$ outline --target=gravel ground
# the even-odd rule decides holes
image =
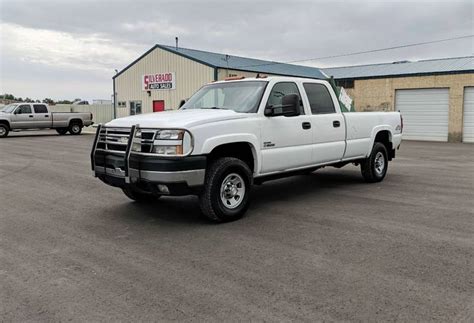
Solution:
[[[351,166],[341,169],[324,169],[307,176],[299,176],[267,183],[254,189],[252,204],[246,217],[236,222],[218,225],[201,218],[196,197],[164,198],[151,205],[139,205],[128,200],[120,190],[109,187],[91,176],[88,153],[94,136],[59,136],[49,131],[14,134],[0,141],[0,321],[155,321],[160,320],[237,321],[260,320],[277,321],[474,321],[474,146],[463,144],[404,142],[383,183],[364,184],[358,168]]]

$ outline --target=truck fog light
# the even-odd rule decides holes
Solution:
[[[169,187],[168,189],[167,185],[162,184],[158,184],[157,187],[160,192],[165,194],[169,194],[170,193],[169,191]]]

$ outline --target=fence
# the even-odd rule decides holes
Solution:
[[[50,106],[50,110],[53,112],[91,112],[93,115],[93,120],[95,124],[110,122],[113,118],[113,104],[103,104],[81,105],[71,105],[57,104],[59,105]]]

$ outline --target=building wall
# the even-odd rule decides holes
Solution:
[[[203,85],[214,80],[214,69],[208,66],[161,49],[156,47],[154,50],[137,62],[122,74],[115,78],[116,105],[117,117],[122,117],[130,114],[130,101],[142,101],[142,113],[148,113],[153,111],[152,104],[153,100],[165,100],[165,110],[178,108],[180,101],[189,97],[198,89]],[[164,72],[174,72],[176,80],[176,89],[172,90],[151,90],[151,97],[147,92],[142,90],[142,79],[145,74],[161,73]],[[125,107],[119,106],[118,102],[127,102]]]
[[[348,93],[354,100],[355,107],[357,111],[393,111],[395,107],[395,90],[402,89],[441,88],[449,88],[449,98],[450,102],[449,107],[449,141],[454,142],[460,142],[462,138],[463,116],[463,102],[464,88],[468,86],[474,86],[474,73],[466,73],[462,74],[439,75],[408,77],[384,78],[361,80],[355,80],[353,89],[348,89]]]

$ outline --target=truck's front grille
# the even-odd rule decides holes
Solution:
[[[97,148],[100,149],[111,151],[121,152],[125,153],[128,142],[130,135],[130,128],[112,128],[102,127],[100,131],[97,144]]]
[[[112,128],[102,127],[99,134],[97,145],[97,149],[115,152],[120,153],[125,153],[130,135],[130,128]],[[141,130],[141,152],[150,152],[152,147],[153,141],[157,130]]]

